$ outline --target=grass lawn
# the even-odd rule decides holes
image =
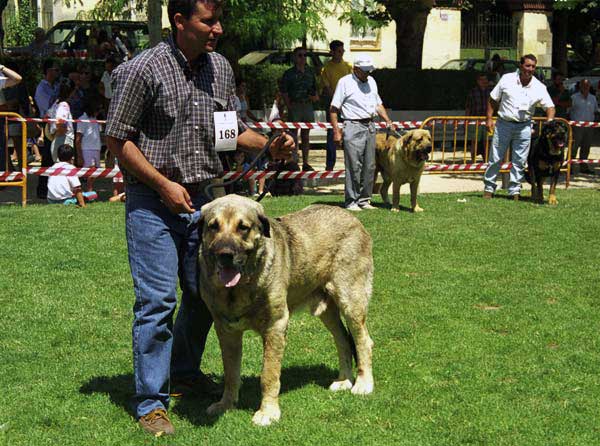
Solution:
[[[559,191],[557,208],[499,198],[486,202],[477,194],[434,194],[421,196],[420,204],[427,211],[417,215],[377,210],[357,214],[374,239],[375,281],[368,322],[374,345],[375,392],[366,398],[326,390],[337,373],[337,357],[332,339],[319,320],[303,313],[292,318],[282,374],[281,421],[269,428],[254,427],[250,419],[260,400],[261,344],[255,333],[244,336],[243,382],[239,408],[219,418],[207,418],[203,412],[212,401],[201,399],[176,400],[170,411],[177,433],[174,437],[155,439],[142,432],[132,418],[128,403],[132,392],[131,329],[133,294],[124,237],[124,211],[122,205],[94,204],[85,209],[58,206],[0,207],[0,238],[4,250],[0,262],[0,384],[4,397],[0,414],[0,444],[15,445],[394,445],[600,445],[600,416],[599,273],[600,191]],[[342,196],[304,196],[264,200],[268,215],[278,216],[316,202],[341,204]],[[220,377],[223,371],[216,337],[211,332],[202,369]]]

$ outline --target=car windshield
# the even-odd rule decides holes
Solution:
[[[48,41],[52,44],[59,45],[65,41],[65,40],[73,30],[73,25],[65,25],[63,26],[58,26],[50,31],[47,36]]]
[[[466,69],[468,60],[452,60],[445,63],[445,64],[440,67],[440,69],[455,70],[462,70]]]

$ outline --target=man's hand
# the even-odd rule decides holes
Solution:
[[[168,181],[165,185],[158,190],[159,193],[163,202],[173,214],[188,213],[194,213],[195,211],[189,194],[185,188],[179,184],[171,181]]]
[[[272,141],[270,148],[269,148],[272,158],[276,160],[281,160],[288,161],[292,159],[292,153],[295,148],[295,143],[293,137],[289,134],[284,132]]]
[[[487,131],[488,135],[491,135],[493,133],[495,125],[493,118],[489,117],[486,118],[486,123]]]
[[[342,132],[342,130],[337,127],[333,129],[333,140],[336,145],[341,145],[343,137]]]

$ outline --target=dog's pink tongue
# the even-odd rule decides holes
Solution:
[[[233,287],[237,285],[241,277],[241,273],[233,268],[224,268],[219,271],[219,280],[223,283],[225,287]]]

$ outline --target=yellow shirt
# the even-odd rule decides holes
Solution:
[[[321,75],[321,84],[323,88],[327,87],[330,91],[330,95],[333,95],[337,85],[338,81],[344,76],[352,73],[352,65],[344,60],[338,63],[336,63],[331,60],[326,62],[322,70]]]

